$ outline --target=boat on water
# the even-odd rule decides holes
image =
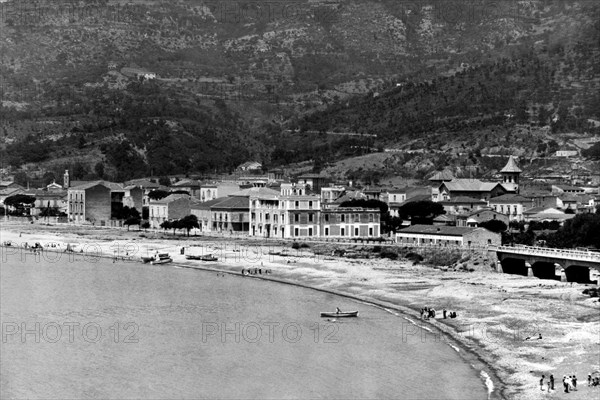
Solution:
[[[208,254],[210,255],[202,255],[204,256],[198,255],[188,255],[187,254],[186,259],[191,260],[210,261],[216,261],[219,259],[216,257],[212,256],[212,254]]]
[[[321,312],[320,315],[321,317],[340,318],[354,317],[358,317],[358,311],[353,311],[349,312]]]
[[[160,253],[159,255],[152,260],[151,259],[150,264],[160,264],[172,262],[173,260],[168,253]]]

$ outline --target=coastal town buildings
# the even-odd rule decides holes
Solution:
[[[164,198],[157,200],[150,200],[149,209],[149,221],[152,228],[158,229],[163,222],[170,221],[183,218],[191,213],[190,204],[190,196],[183,194],[171,194]]]
[[[518,194],[507,194],[489,199],[489,205],[497,212],[508,216],[509,221],[523,221],[523,213],[525,209],[531,208],[533,204],[532,200]]]
[[[495,245],[501,245],[501,235],[490,231],[484,228],[427,225],[413,225],[399,231],[396,235],[396,242],[401,244],[420,245],[427,245],[445,247],[459,246],[460,247],[473,247]]]
[[[492,220],[497,220],[503,222],[508,227],[510,221],[507,215],[496,211],[492,209],[487,208],[466,213],[455,215],[456,226],[461,227],[478,227],[481,223]]]
[[[111,218],[111,195],[114,184],[110,182],[100,181],[89,181],[91,182],[82,183],[68,188],[67,193],[67,199],[68,203],[67,210],[67,214],[69,222],[81,223],[88,222],[102,226],[108,226]]]
[[[321,237],[326,238],[344,238],[348,239],[365,238],[376,238],[380,237],[380,209],[370,209],[358,207],[333,207],[331,208],[323,208],[320,213],[320,227]]]

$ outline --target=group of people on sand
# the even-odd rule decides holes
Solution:
[[[264,274],[271,274],[271,270],[269,269],[256,268],[252,269],[253,268],[249,268],[247,269],[242,269],[241,273],[243,274],[241,275],[251,275]]]
[[[577,391],[577,378],[575,374],[571,375],[564,375],[562,380],[563,384],[563,389],[565,393],[569,393],[571,391]],[[554,383],[554,376],[551,374],[546,382],[545,375],[542,375],[540,382],[540,388],[543,392],[544,388],[544,383],[546,383],[548,393],[549,392],[555,390]],[[600,386],[600,376],[592,377],[591,373],[587,376],[588,387],[596,387]]]
[[[420,310],[421,319],[425,319],[425,320],[436,317],[436,310],[433,308],[429,307],[425,307],[421,309]],[[453,312],[449,312],[444,308],[442,312],[443,316],[444,319],[451,318],[455,318],[457,317],[457,313],[452,311]]]

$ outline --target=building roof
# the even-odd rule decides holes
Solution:
[[[506,194],[495,197],[489,199],[489,203],[498,204],[508,204],[523,203],[527,203],[527,204],[531,203],[531,199],[529,199],[525,197],[518,194]]]
[[[229,195],[231,197],[259,197],[268,196],[266,197],[275,196],[279,196],[280,192],[275,190],[264,187],[254,187],[242,190]]]
[[[152,188],[159,188],[160,185],[147,179],[133,179],[135,180],[130,180],[125,182],[126,185],[131,186],[140,186],[143,188],[151,189]]]
[[[456,215],[452,215],[442,214],[437,216],[432,220],[435,222],[453,222],[455,221],[457,216]]]
[[[177,182],[171,185],[173,187],[200,187],[200,185],[199,181],[191,179],[184,179],[182,180]]]
[[[489,192],[494,189],[497,185],[501,184],[497,182],[483,182],[479,180],[475,179],[455,179],[448,182],[441,183],[440,188],[443,184],[450,192],[455,191],[464,191],[485,192]]]
[[[417,234],[421,234],[455,236],[463,236],[476,230],[480,230],[485,228],[461,227],[454,226],[434,225],[412,225],[408,227],[401,229],[398,234],[408,233]]]
[[[220,208],[231,209],[249,209],[250,205],[249,204],[249,199],[245,197],[234,197],[228,196],[228,197],[217,199],[221,201],[215,203],[210,206],[210,208],[217,208],[222,209]]]
[[[513,156],[511,155],[508,160],[507,164],[505,166],[500,172],[503,173],[521,173],[522,171],[518,166]]]
[[[538,207],[533,207],[526,210],[523,213],[528,215],[533,214],[566,214],[562,211],[554,207],[540,206]]]
[[[487,204],[487,202],[483,200],[465,196],[458,196],[448,200],[438,202],[443,205],[458,204]]]
[[[584,189],[583,188],[570,185],[564,185],[558,184],[560,185],[552,185],[564,191],[584,191]]]
[[[298,179],[327,179],[327,177],[319,174],[306,174],[298,176]]]
[[[167,204],[180,199],[182,199],[180,198],[189,199],[189,196],[184,194],[171,194],[159,200],[151,200],[149,201],[153,204]]]
[[[112,191],[123,191],[124,187],[118,183],[101,180],[97,180],[93,181],[75,181],[79,183],[77,186],[72,186],[68,189],[85,190],[94,187],[98,185],[101,185],[106,187]]]
[[[190,205],[191,210],[192,209],[199,210],[209,210],[211,206],[220,202],[225,198],[221,197],[219,198],[214,199],[204,202],[193,201]]]

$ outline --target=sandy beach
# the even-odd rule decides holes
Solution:
[[[158,251],[170,253],[175,263],[190,267],[199,267],[240,274],[243,269],[271,270],[270,274],[252,275],[252,278],[271,279],[328,291],[375,303],[392,311],[401,311],[417,328],[414,334],[422,334],[422,340],[437,340],[422,329],[432,325],[448,335],[450,344],[455,343],[466,359],[487,365],[494,388],[492,397],[512,399],[540,399],[549,397],[559,399],[587,399],[600,397],[600,387],[587,387],[587,374],[600,374],[600,302],[581,293],[590,286],[497,273],[486,262],[478,263],[471,272],[449,268],[438,268],[416,264],[407,260],[393,260],[379,258],[353,259],[313,253],[313,246],[297,250],[291,249],[291,243],[270,242],[228,237],[193,236],[189,237],[160,232],[59,225],[21,224],[9,222],[0,224],[0,242],[11,241],[13,248],[2,247],[2,251],[11,254],[18,252],[28,259],[35,256],[27,250],[15,249],[14,245],[41,243],[46,249],[63,252],[68,242],[77,253],[83,249],[89,256],[124,257],[139,262],[141,256],[152,255]],[[220,259],[215,263],[188,260],[180,253],[183,246],[186,254],[213,254]],[[578,377],[578,391],[563,393],[562,376],[574,374]],[[555,375],[555,391],[540,390],[539,381],[542,375]],[[436,318],[425,321],[420,320],[419,309],[426,306],[436,308]],[[442,319],[442,308],[458,313],[456,319]],[[60,247],[47,247],[54,242]]]

